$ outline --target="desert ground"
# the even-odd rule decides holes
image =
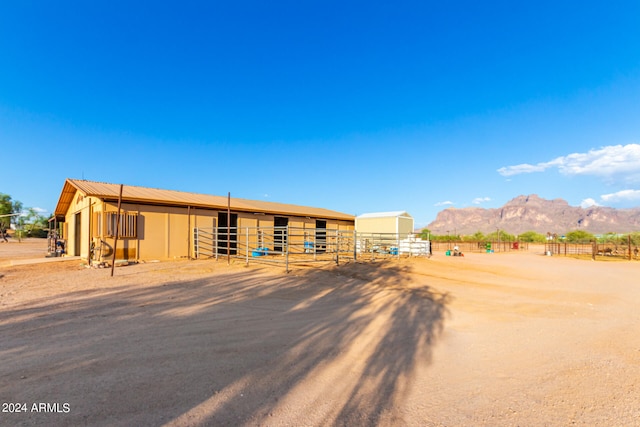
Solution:
[[[430,260],[417,258],[296,268],[287,273],[281,268],[222,261],[184,261],[136,264],[111,270],[85,268],[79,259],[32,264],[24,260],[43,257],[46,244],[40,241],[0,243],[0,425],[180,426],[205,425],[295,426],[337,425],[430,426],[640,426],[640,262],[604,262],[543,255],[541,250],[449,257],[437,252]]]

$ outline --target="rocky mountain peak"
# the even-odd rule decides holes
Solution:
[[[587,209],[571,206],[563,199],[559,198],[551,200],[544,199],[535,194],[517,196],[506,203],[503,207],[495,209],[473,208],[456,209],[448,208],[440,212],[435,220],[426,227],[436,234],[444,234],[448,231],[455,231],[461,234],[472,234],[478,231],[489,233],[499,228],[513,234],[518,234],[527,231],[562,233],[573,230],[580,229],[596,234],[611,232],[628,232],[640,230],[640,208],[620,210],[606,207],[593,206]]]

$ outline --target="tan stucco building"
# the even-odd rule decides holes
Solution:
[[[355,216],[325,209],[270,202],[230,198],[231,216],[227,211],[229,203],[228,197],[125,185],[122,186],[120,230],[115,259],[133,261],[144,260],[189,258],[194,255],[194,239],[193,230],[198,227],[213,228],[227,227],[227,218],[231,218],[231,226],[235,228],[279,226],[286,225],[299,228],[335,230],[353,230]],[[104,183],[73,179],[67,179],[64,185],[54,213],[60,235],[66,242],[66,254],[89,258],[95,245],[102,244],[112,249],[115,238],[117,210],[121,186],[117,184]],[[102,252],[103,257],[113,255]]]

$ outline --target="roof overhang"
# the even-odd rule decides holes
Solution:
[[[228,197],[184,192],[125,185],[123,186],[122,201],[126,203],[134,203],[156,205],[192,207],[210,209],[227,209]],[[261,213],[327,219],[354,221],[355,216],[325,209],[278,203],[235,198],[231,198],[231,209],[237,212]],[[116,201],[119,197],[120,185],[81,180],[67,179],[63,187],[58,203],[54,212],[56,216],[64,216],[68,211],[77,192],[81,193],[84,197],[94,197],[108,201]]]

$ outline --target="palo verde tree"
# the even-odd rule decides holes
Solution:
[[[426,240],[445,242],[450,241],[460,241],[461,239],[460,235],[455,235],[450,232],[445,235],[437,235],[432,233],[429,229],[426,228],[421,230],[420,235],[419,235],[421,239]]]
[[[527,231],[523,233],[521,233],[518,237],[518,239],[523,242],[534,243],[545,243],[546,241],[546,236],[540,233],[538,233],[534,231]]]
[[[471,241],[474,242],[482,242],[486,240],[486,236],[480,231],[478,231],[473,234],[468,236],[466,236],[465,240]]]
[[[639,246],[640,246],[640,232],[632,232],[634,233],[629,233],[630,240],[632,245]]]
[[[602,243],[619,244],[623,244],[627,243],[627,237],[626,235],[622,235],[614,232],[608,232],[599,237],[597,242]]]
[[[485,240],[490,241],[516,241],[515,236],[502,230],[498,230],[488,234],[485,236]]]
[[[0,226],[3,228],[9,228],[10,223],[17,223],[17,217],[19,216],[13,214],[18,214],[22,212],[22,203],[18,201],[12,201],[11,196],[0,192]]]
[[[35,208],[29,208],[18,218],[21,223],[19,228],[20,230],[20,237],[46,237],[46,231],[44,231],[48,226],[48,217],[41,215]]]
[[[630,243],[631,245],[638,246],[640,245],[640,232],[634,232],[625,234],[621,234],[612,232],[609,232],[597,238],[598,243],[603,243],[619,245],[626,245]]]
[[[26,236],[31,236],[46,237],[46,232],[44,232],[48,225],[48,218],[42,215],[35,208],[28,208],[25,210],[21,202],[12,200],[11,196],[6,194],[0,193],[0,227],[7,230],[11,224],[15,224],[16,234],[19,239]]]
[[[567,232],[565,236],[566,242],[571,243],[584,243],[591,242],[596,240],[596,238],[593,234],[588,232],[584,230],[575,230]]]
[[[431,232],[429,229],[425,228],[423,228],[420,233],[419,236],[422,240],[429,240],[431,237]]]

